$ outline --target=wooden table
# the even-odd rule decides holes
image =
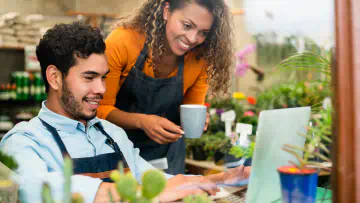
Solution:
[[[191,159],[186,159],[185,161],[187,172],[191,174],[197,174],[206,175],[215,174],[221,172],[226,171],[226,167],[223,165],[216,165],[214,162],[210,161],[198,161]],[[319,176],[327,176],[331,175],[331,172],[323,170],[321,172],[320,170]]]

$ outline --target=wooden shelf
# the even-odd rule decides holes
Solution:
[[[28,101],[12,100],[0,100],[0,108],[5,107],[3,108],[18,106],[30,106],[41,105],[41,102],[39,101],[28,100]]]
[[[24,47],[22,46],[14,46],[4,45],[0,45],[0,50],[3,49],[14,50],[23,51],[24,49]]]

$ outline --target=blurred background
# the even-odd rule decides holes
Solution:
[[[232,125],[232,131],[236,134],[235,123],[251,124],[254,128],[249,136],[255,136],[258,116],[261,110],[305,106],[313,106],[314,119],[327,117],[331,118],[331,113],[320,112],[322,108],[331,103],[331,96],[330,80],[331,76],[330,65],[334,40],[334,2],[327,0],[318,0],[314,1],[306,0],[299,1],[291,0],[225,0],[233,14],[235,50],[231,74],[232,85],[229,90],[229,94],[214,99],[210,94],[207,98],[206,104],[211,115],[211,122],[208,132],[199,140],[187,141],[189,159],[206,160],[220,165],[226,162],[226,156],[231,150],[233,156],[251,158],[252,152],[234,149],[234,137],[225,136],[225,125],[220,118],[222,113],[231,110],[235,111],[236,117]],[[102,32],[105,38],[111,32],[110,27],[117,17],[128,14],[140,6],[143,0],[134,0],[130,1],[120,0],[105,0],[99,1],[87,0],[0,0],[0,66],[1,70],[0,79],[0,138],[18,122],[28,120],[37,115],[41,103],[46,97],[35,52],[35,47],[44,32],[57,23],[67,23],[78,21],[98,27]],[[331,122],[322,123],[317,120],[314,125],[324,125],[331,128]],[[199,149],[205,153],[203,157],[193,157],[199,153]]]

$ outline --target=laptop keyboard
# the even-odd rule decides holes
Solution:
[[[248,188],[241,190],[231,194],[228,196],[221,198],[215,200],[215,203],[245,203],[245,196],[247,189]]]

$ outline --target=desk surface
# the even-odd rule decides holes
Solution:
[[[185,162],[188,165],[205,169],[215,170],[221,172],[226,170],[226,167],[222,165],[216,165],[214,162],[210,161],[198,161],[191,159],[186,159]],[[327,176],[331,175],[331,172],[322,170],[321,172],[320,170],[319,176]]]

